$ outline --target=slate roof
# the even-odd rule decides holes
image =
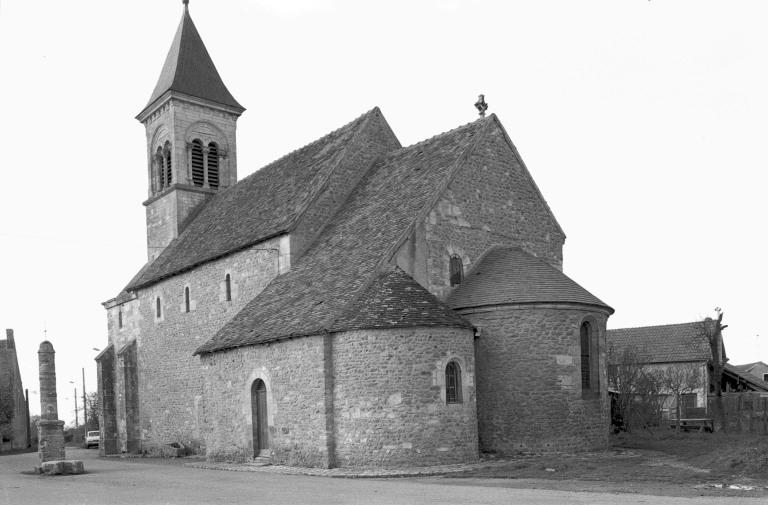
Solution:
[[[170,48],[158,81],[149,101],[142,113],[148,109],[151,105],[168,91],[175,91],[239,109],[241,111],[245,110],[233,97],[224,84],[194,24],[186,6],[182,18]]]
[[[335,322],[331,331],[341,331],[359,329],[409,327],[449,327],[472,328],[471,324],[438,299],[431,293],[419,284],[398,266],[390,270],[381,272],[361,295],[347,306],[345,312]]]
[[[634,346],[637,350],[640,361],[647,363],[685,362],[695,362],[706,361],[710,359],[711,353],[707,337],[701,334],[701,322],[686,323],[632,328],[614,329],[607,331],[607,341],[609,346],[614,345],[618,352],[630,346]]]
[[[303,336],[328,332],[355,322],[348,317],[346,309],[369,285],[417,220],[422,219],[449,181],[473,146],[483,136],[486,127],[499,124],[494,114],[406,148],[395,151],[369,170],[328,226],[302,257],[284,274],[276,278],[211,339],[196,350],[197,354],[268,342],[282,338]]]
[[[343,157],[347,146],[357,133],[363,130],[368,120],[384,120],[379,109],[375,108],[350,123],[262,168],[231,187],[214,195],[193,220],[144,271],[135,277],[126,289],[135,290],[203,263],[243,249],[256,243],[291,230],[303,212],[321,189],[335,166]]]
[[[455,309],[461,308],[508,304],[561,303],[574,303],[607,308],[613,314],[613,309],[572,280],[560,271],[544,261],[529,254],[517,247],[496,246],[483,256],[467,275],[462,283],[451,293],[446,301],[448,305]]]

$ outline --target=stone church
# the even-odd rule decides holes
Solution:
[[[500,454],[587,450],[607,445],[609,422],[605,367],[606,320],[614,310],[562,273],[563,232],[499,119],[493,114],[403,148],[378,107],[238,181],[236,123],[245,109],[225,87],[186,7],[151,98],[136,118],[146,127],[148,194],[145,201],[148,261],[116,297],[106,302],[109,344],[97,358],[102,409],[102,453],[162,454],[164,447],[181,445],[215,460],[241,461],[264,456],[279,464],[324,467],[424,465],[474,461],[482,451]]]

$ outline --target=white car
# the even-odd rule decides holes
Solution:
[[[91,448],[89,447],[93,446],[99,447],[100,437],[100,431],[88,431],[85,438],[84,444],[86,448]]]

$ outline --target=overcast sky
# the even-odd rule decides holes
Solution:
[[[405,146],[476,119],[473,104],[481,92],[504,125],[566,233],[564,272],[617,310],[607,324],[612,328],[695,321],[724,309],[726,348],[732,364],[768,359],[766,305],[766,158],[763,151],[768,133],[767,2],[683,0],[530,1],[412,0],[191,0],[190,12],[227,87],[247,109],[238,122],[239,178],[378,106]],[[56,349],[60,416],[69,422],[74,418],[71,380],[81,393],[81,367],[86,367],[88,391],[96,390],[95,354],[107,344],[106,313],[100,303],[115,296],[146,260],[145,207],[147,192],[145,130],[133,117],[147,104],[182,14],[182,0],[103,1],[0,0],[0,135],[2,179],[0,202],[0,326],[15,330],[24,386],[30,389],[31,412],[39,412],[36,350],[46,334]]]

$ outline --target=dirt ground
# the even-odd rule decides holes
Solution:
[[[447,476],[449,478],[484,478],[533,480],[541,487],[552,489],[595,490],[675,496],[726,496],[759,497],[768,496],[768,436],[714,433],[676,433],[670,430],[644,431],[637,433],[612,435],[612,449],[603,452],[522,458],[501,466],[480,469]]]

